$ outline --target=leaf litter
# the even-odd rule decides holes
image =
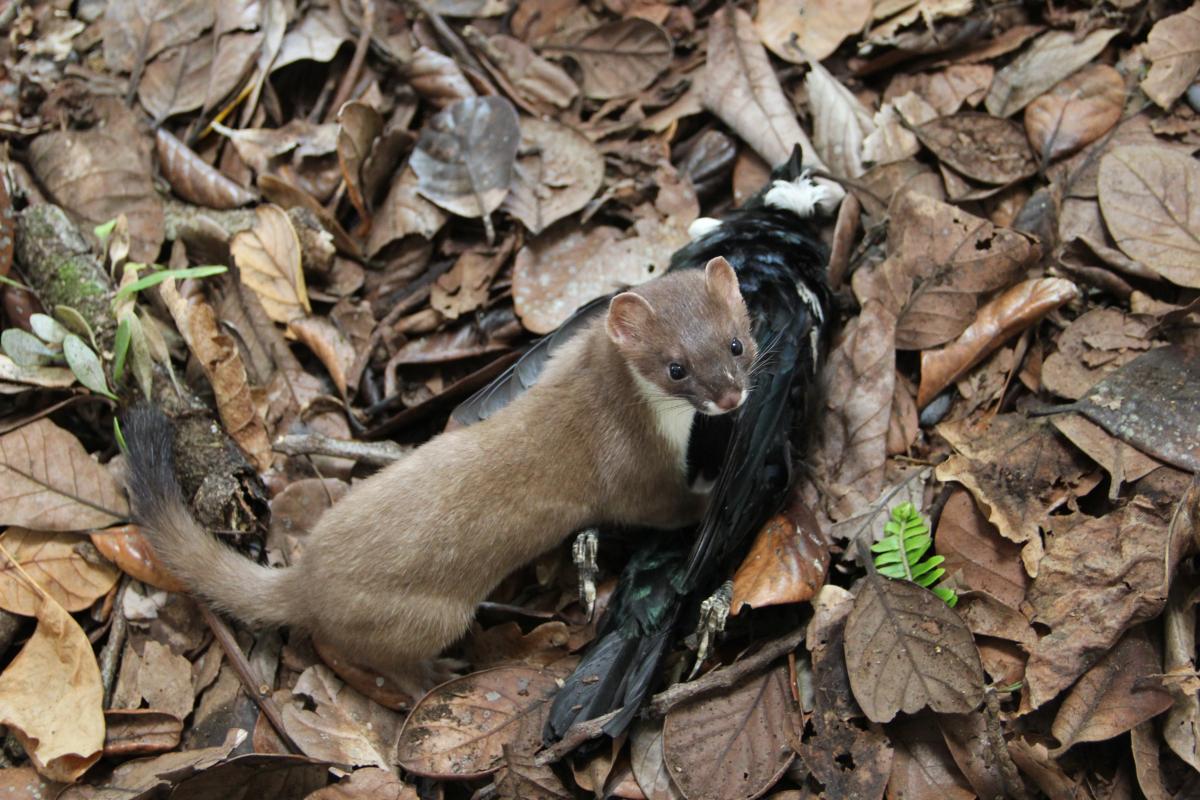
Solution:
[[[761,2],[749,10],[692,3],[465,2],[325,4],[113,2],[22,5],[8,17],[0,133],[8,145],[0,204],[0,526],[0,624],[0,714],[10,733],[0,786],[79,797],[414,798],[431,786],[447,797],[911,797],[1188,797],[1200,792],[1200,714],[1195,701],[1199,435],[1197,92],[1200,34],[1196,8],[1132,0],[996,6],[953,0]],[[596,629],[579,604],[568,553],[555,551],[502,583],[459,648],[467,673],[417,701],[293,631],[281,640],[208,622],[127,519],[112,404],[149,395],[181,420],[206,405],[218,411],[183,483],[206,525],[277,565],[297,556],[312,520],[356,478],[396,455],[354,450],[385,431],[416,443],[434,434],[454,405],[585,301],[662,274],[693,220],[742,204],[798,143],[806,164],[845,182],[837,268],[847,283],[822,381],[823,418],[790,498],[729,570],[733,611],[693,696],[679,702],[666,682],[628,740],[546,764],[540,734],[546,703]],[[859,555],[904,502],[926,518],[958,605],[951,609],[926,589],[876,575]],[[762,644],[800,626],[812,608],[804,645],[740,674]],[[125,289],[158,271],[216,264],[233,274]],[[281,436],[315,447],[320,433],[351,446],[334,455],[272,449]],[[271,497],[276,521],[264,545],[260,515]],[[68,213],[49,226],[37,208],[49,202]]]

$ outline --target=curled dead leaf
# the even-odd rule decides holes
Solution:
[[[377,255],[388,245],[407,236],[414,235],[431,240],[445,223],[448,216],[437,206],[418,194],[418,178],[410,167],[406,167],[391,185],[385,200],[375,217],[367,244],[367,252],[372,256]]]
[[[1052,311],[1078,297],[1080,292],[1073,282],[1060,278],[1040,278],[1025,281],[1007,290],[980,308],[974,320],[955,341],[940,348],[923,351],[921,355],[921,380],[917,397],[917,406],[923,407],[933,400],[939,393],[1012,337],[1035,324]]]
[[[830,542],[811,511],[797,494],[786,509],[772,517],[760,530],[751,548],[733,578],[733,592],[730,604],[730,615],[737,615],[744,606],[756,608],[811,600],[824,583],[830,560]]]
[[[813,142],[820,159],[835,176],[842,178],[858,178],[865,170],[863,163],[863,143],[876,130],[872,115],[848,89],[835,79],[831,73],[818,63],[813,62],[805,83],[813,115]]]
[[[256,198],[255,193],[241,186],[202,160],[198,155],[165,129],[160,127],[155,132],[156,150],[160,167],[164,176],[178,195],[188,201],[208,208],[223,209],[235,208],[253,202]]]
[[[255,209],[255,223],[252,229],[238,233],[230,243],[230,251],[239,269],[242,282],[255,292],[268,315],[277,322],[286,323],[311,313],[301,262],[301,249],[298,237],[287,214],[277,206],[266,204]]]
[[[100,553],[119,567],[121,571],[142,582],[170,592],[186,592],[186,585],[170,574],[158,559],[148,541],[136,525],[125,525],[92,532],[89,538]]]
[[[1058,84],[1026,107],[1024,117],[1025,129],[1039,156],[1045,162],[1073,152],[1098,139],[1110,130],[1120,120],[1125,98],[1124,79],[1115,68],[1102,64],[1096,64],[1087,67]]]
[[[104,757],[117,758],[158,753],[174,750],[180,744],[183,722],[174,715],[154,709],[107,709],[105,713],[105,737],[103,751]]]
[[[349,198],[363,219],[370,219],[370,198],[364,195],[363,167],[371,152],[371,148],[382,132],[384,122],[378,111],[371,105],[362,101],[350,101],[339,110],[338,121],[337,155]]]
[[[437,108],[443,109],[463,99],[476,97],[477,94],[455,61],[433,49],[421,46],[415,51],[405,70],[407,78],[416,92]]]
[[[0,608],[16,614],[34,615],[42,602],[41,595],[32,588],[26,576],[33,579],[41,588],[68,611],[80,611],[113,588],[120,573],[112,564],[99,558],[85,546],[83,538],[72,534],[35,531],[13,526],[8,528],[0,538],[0,543],[12,557],[0,563]]]

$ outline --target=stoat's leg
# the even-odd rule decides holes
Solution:
[[[708,598],[702,602],[696,630],[693,635],[698,641],[696,659],[689,680],[694,677],[706,659],[714,635],[724,631],[727,618],[730,611],[733,587],[732,581],[726,581]]]
[[[572,548],[573,559],[578,571],[578,586],[580,601],[584,606],[588,620],[592,618],[594,611],[596,598],[596,585],[595,581],[598,574],[598,566],[596,560],[598,552],[598,531],[594,529],[589,529],[578,534],[574,541]]]
[[[835,211],[845,195],[845,190],[832,181],[812,178],[810,170],[805,170],[795,181],[775,180],[764,198],[765,205],[782,210],[789,211],[802,218],[808,218],[819,214],[829,216]]]

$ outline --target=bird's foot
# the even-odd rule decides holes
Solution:
[[[596,579],[599,570],[596,562],[598,551],[598,530],[590,529],[577,534],[572,547],[572,557],[578,572],[578,587],[580,602],[584,607],[588,620],[591,620],[595,608],[596,596]]]
[[[716,634],[724,631],[727,618],[730,612],[733,588],[732,581],[726,581],[709,597],[701,603],[699,618],[694,636],[698,642],[696,658],[693,668],[688,680],[694,678],[703,663],[707,659],[713,638]]]

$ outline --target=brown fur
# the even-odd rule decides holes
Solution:
[[[196,593],[230,614],[254,625],[291,625],[308,631],[350,659],[400,678],[404,689],[422,688],[440,676],[430,661],[466,631],[477,606],[507,574],[561,542],[570,533],[602,523],[672,528],[695,521],[703,509],[704,497],[689,490],[683,468],[687,436],[664,436],[663,414],[687,423],[705,401],[746,386],[754,353],[749,321],[731,268],[720,258],[706,270],[668,275],[635,290],[641,300],[615,299],[610,317],[622,316],[614,339],[612,319],[601,320],[553,354],[538,384],[507,408],[473,427],[445,432],[350,490],[316,525],[297,564],[285,569],[262,568],[225,547],[197,526],[175,489],[156,487],[165,466],[154,461],[152,437],[135,418],[127,427],[136,513],[160,554]],[[670,361],[687,362],[689,380],[673,382],[666,373]],[[728,342],[736,335],[747,348],[740,358],[731,356]],[[630,317],[619,310],[630,301],[639,306]]]

